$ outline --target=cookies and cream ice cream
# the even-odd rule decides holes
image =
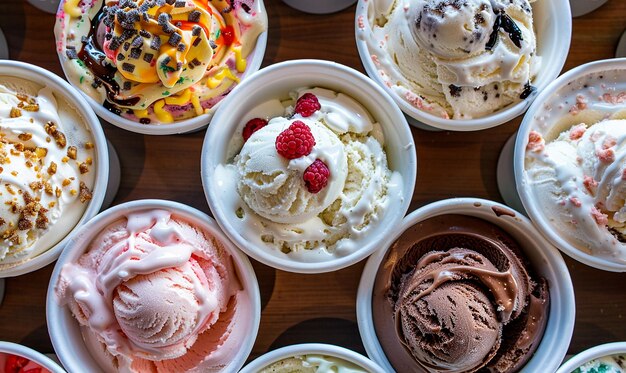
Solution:
[[[524,170],[525,179],[524,183],[542,209],[549,223],[562,237],[576,247],[588,253],[626,265],[626,155],[626,84],[618,76],[624,72],[618,70],[590,74],[574,81],[545,103],[543,108],[535,116],[536,128],[530,132],[525,151]]]
[[[72,104],[57,94],[50,88],[24,79],[0,75],[0,268],[12,267],[46,251],[63,239],[74,227],[83,215],[92,197],[95,175],[95,146],[93,138],[83,118]]]
[[[461,215],[440,215],[422,221],[407,229],[390,247],[377,272],[372,297],[372,309],[375,331],[386,356],[395,370],[401,372],[473,372],[477,371],[516,372],[532,357],[541,340],[547,321],[549,302],[548,283],[536,274],[524,256],[518,243],[502,229],[482,219]]]
[[[367,3],[367,13],[357,18],[357,37],[366,41],[369,53],[379,78],[404,101],[418,109],[443,118],[468,119],[483,117],[528,97],[532,90],[532,80],[539,69],[541,60],[536,51],[536,37],[533,24],[532,0],[372,0]]]
[[[83,336],[92,355],[105,371],[138,372],[220,371],[232,360],[249,330],[242,321],[251,306],[239,279],[231,257],[219,241],[200,228],[165,210],[146,210],[129,213],[105,228],[90,242],[84,254],[75,262],[65,263],[55,286],[55,293],[60,304],[68,306],[80,325]]]
[[[259,370],[258,373],[326,373],[330,372],[351,373],[367,373],[368,371],[358,365],[336,357],[316,354],[307,354],[305,355],[299,355],[283,359]]]
[[[251,242],[298,261],[323,261],[349,254],[359,249],[359,242],[366,240],[368,232],[380,223],[387,213],[402,202],[401,175],[389,169],[384,148],[385,142],[381,127],[359,103],[347,95],[322,88],[306,89],[302,88],[293,93],[291,98],[281,101],[277,98],[265,102],[252,109],[229,145],[228,163],[218,166],[215,172],[220,195],[233,214],[231,223]]]
[[[259,34],[267,29],[267,17],[262,1],[250,0],[227,1],[173,0],[99,0],[89,1],[63,0],[59,8],[55,30],[57,49],[64,71],[69,81],[107,109],[126,118],[145,124],[156,123],[167,123],[190,118],[206,113],[239,82],[247,68],[247,62],[253,52]]]

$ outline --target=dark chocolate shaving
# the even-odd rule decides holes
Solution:
[[[462,90],[462,87],[457,86],[452,84],[449,85],[450,95],[453,97],[459,97]]]
[[[141,48],[132,48],[130,53],[129,56],[130,58],[134,59],[138,59],[141,55],[142,51]]]
[[[195,11],[190,12],[188,16],[188,21],[193,22],[198,22],[200,18],[201,14],[198,10],[193,10]]]
[[[152,60],[154,56],[154,54],[149,53],[145,53],[143,59],[145,62],[150,63]]]
[[[126,71],[130,73],[134,72],[135,66],[135,65],[128,63],[123,63],[122,66],[122,70]]]
[[[520,95],[520,99],[524,99],[528,98],[531,94],[533,92],[537,89],[529,83],[531,82],[527,82],[524,86],[524,90],[523,91]]]

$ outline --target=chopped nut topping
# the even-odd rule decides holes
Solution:
[[[21,143],[18,143],[14,144],[15,151],[16,150],[20,152],[24,152],[25,148],[23,144]]]
[[[79,166],[79,170],[81,174],[85,174],[85,173],[89,172],[89,166],[85,163],[81,163]]]
[[[77,159],[77,147],[75,146],[70,146],[67,151],[67,155],[70,159],[75,160]]]
[[[57,204],[56,203],[55,201],[52,201],[48,203],[48,206],[51,210],[51,208],[55,208],[53,207]]]
[[[65,187],[71,184],[71,181],[70,180],[66,178],[66,179],[63,180],[62,185],[64,187]]]
[[[13,171],[10,173],[14,176],[17,176],[18,174],[18,172],[17,171]]]
[[[50,175],[54,175],[57,171],[57,164],[55,162],[51,162],[49,168],[48,166],[47,173]]]
[[[91,142],[86,142],[85,144],[85,148],[88,149],[92,149],[94,148],[94,144]]]
[[[32,228],[33,227],[33,223],[29,220],[25,218],[20,218],[18,221],[18,229],[21,230],[28,230]]]
[[[93,164],[93,159],[90,157],[88,157],[85,161],[86,164],[91,165]]]
[[[43,183],[38,181],[37,182],[33,182],[29,184],[29,187],[34,191],[41,190],[43,187]]]
[[[56,186],[55,193],[56,197],[59,198],[61,197],[62,193],[61,189],[57,187]]]
[[[31,112],[35,112],[39,111],[39,105],[35,103],[34,104],[30,104],[24,105],[23,110]]]
[[[37,147],[35,150],[35,154],[38,158],[42,158],[46,157],[48,150],[45,148]]]
[[[10,118],[16,118],[21,116],[22,114],[21,110],[18,108],[12,107],[10,113]]]
[[[23,141],[28,141],[32,138],[32,134],[30,133],[23,133],[18,135],[18,138]]]
[[[80,191],[79,198],[82,204],[92,199],[93,194],[92,193],[89,189],[84,182],[80,181]]]
[[[58,130],[56,125],[52,122],[48,121],[45,126],[46,133],[51,136],[52,136],[59,147],[65,147],[67,144],[66,138],[64,134]]]
[[[53,190],[51,185],[50,182],[46,182],[44,186],[44,190],[48,195],[52,195],[53,194]]]
[[[2,226],[6,224],[6,221],[2,218],[0,218],[0,226]]]
[[[70,193],[72,196],[76,196],[78,193],[75,189],[71,189],[70,192]]]
[[[66,163],[68,162],[70,158],[66,156],[61,159],[62,163]]]

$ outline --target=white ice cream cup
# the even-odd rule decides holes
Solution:
[[[123,117],[113,113],[104,107],[102,103],[98,102],[78,88],[89,103],[98,116],[107,122],[112,124],[118,127],[133,132],[148,135],[164,135],[181,134],[193,132],[200,130],[207,126],[211,122],[214,112],[220,107],[221,101],[216,103],[210,112],[191,118],[164,124],[143,124]],[[248,57],[247,67],[242,76],[241,81],[245,80],[260,68],[263,60],[267,43],[267,31],[264,31],[258,36],[255,47]],[[63,63],[60,64],[67,78],[68,74]],[[261,7],[264,7],[263,0],[255,0],[261,2]],[[59,5],[62,6],[64,2]]]
[[[209,127],[204,141],[201,164],[201,173],[204,190],[213,215],[228,237],[248,255],[265,264],[286,271],[304,273],[319,273],[337,270],[353,264],[363,259],[379,248],[382,241],[402,218],[408,209],[415,185],[417,162],[413,137],[403,115],[387,94],[364,75],[353,69],[334,62],[318,60],[293,60],[272,65],[257,72],[253,78],[244,82],[233,90],[224,101],[214,118],[216,125]],[[345,256],[326,261],[311,262],[290,260],[276,250],[250,242],[245,236],[255,232],[242,232],[235,229],[233,223],[237,217],[218,193],[218,186],[214,176],[217,165],[228,164],[227,154],[229,141],[244,124],[243,119],[251,109],[270,98],[282,97],[299,87],[321,87],[341,92],[353,98],[367,109],[377,122],[381,124],[385,139],[384,148],[386,152],[390,171],[397,171],[402,175],[403,195],[400,206],[392,211],[388,211],[384,219],[366,235],[370,238],[360,249]]]
[[[48,288],[46,303],[46,316],[50,337],[57,356],[65,368],[70,372],[100,372],[104,370],[98,365],[97,358],[91,355],[81,333],[81,327],[67,306],[61,306],[55,293],[55,288],[62,268],[66,263],[75,262],[84,254],[90,243],[102,230],[128,213],[154,209],[165,209],[192,225],[200,228],[218,240],[232,257],[235,269],[251,305],[249,315],[240,319],[242,323],[235,326],[247,330],[246,339],[238,343],[238,351],[230,364],[224,367],[223,372],[236,371],[242,367],[253,347],[259,327],[261,310],[260,293],[254,269],[246,256],[241,253],[226,237],[212,218],[197,209],[177,202],[162,200],[137,200],[118,205],[103,211],[78,230],[71,238],[54,268]]]
[[[534,227],[526,217],[504,205],[492,201],[474,198],[453,198],[432,203],[422,207],[407,215],[400,226],[384,241],[384,247],[371,256],[366,265],[362,274],[357,295],[357,319],[360,334],[369,357],[383,367],[384,371],[394,371],[376,335],[372,313],[372,293],[377,271],[389,248],[407,229],[420,222],[436,216],[448,214],[458,214],[480,218],[498,226],[507,232],[518,242],[537,274],[547,279],[550,296],[550,307],[546,328],[541,342],[533,356],[523,368],[521,372],[552,372],[556,370],[566,353],[572,336],[575,319],[575,303],[573,287],[567,266],[560,254]]]
[[[373,361],[362,355],[346,348],[334,345],[317,343],[300,344],[287,346],[268,352],[252,361],[243,368],[239,373],[256,373],[269,366],[284,359],[300,355],[321,355],[339,358],[356,365],[371,373],[377,373],[383,371],[381,367]]]
[[[356,0],[318,0],[314,1],[306,0],[283,0],[284,3],[295,9],[299,10],[303,12],[314,14],[327,14],[337,12],[346,8],[350,6],[356,2]]]
[[[445,119],[414,107],[392,89],[385,84],[371,55],[365,36],[369,29],[367,24],[368,13],[376,2],[385,0],[358,0],[355,22],[356,42],[361,60],[368,75],[380,85],[391,96],[405,114],[414,120],[409,119],[409,123],[420,127],[421,123],[441,130],[464,131],[474,131],[494,127],[505,123],[524,113],[536,96],[540,92],[559,75],[565,63],[569,50],[572,26],[571,20],[570,5],[568,0],[561,0],[537,1],[531,4],[533,11],[533,17],[537,38],[537,54],[542,57],[542,66],[531,83],[536,89],[528,98],[483,117],[471,119]],[[360,27],[360,23],[364,24],[365,28]]]
[[[563,363],[556,373],[572,373],[575,369],[592,360],[613,355],[626,355],[626,342],[622,342],[618,342],[608,343],[596,346],[581,352],[575,355]]]
[[[525,115],[517,134],[513,159],[516,187],[524,208],[537,228],[550,242],[567,255],[580,262],[599,269],[616,272],[626,272],[626,264],[618,263],[607,258],[598,257],[588,253],[577,247],[553,226],[546,213],[550,207],[537,203],[525,169],[525,154],[530,132],[534,130],[543,136],[554,131],[554,126],[538,124],[537,116],[541,114],[544,104],[552,97],[559,94],[561,89],[566,89],[569,83],[586,75],[597,72],[624,69],[626,58],[590,62],[570,70],[554,81],[540,93]],[[559,120],[555,117],[554,122]]]
[[[0,341],[0,354],[8,354],[17,355],[28,359],[53,373],[65,373],[65,371],[55,362],[44,354],[25,346],[10,342]],[[0,365],[3,369],[5,365]]]
[[[106,139],[98,119],[81,94],[62,79],[55,74],[37,66],[22,62],[6,60],[0,60],[0,75],[11,76],[31,81],[44,86],[50,87],[55,94],[73,106],[84,121],[85,126],[91,133],[95,146],[95,157],[94,161],[95,167],[89,172],[95,172],[93,195],[83,215],[66,237],[43,253],[15,266],[0,271],[0,278],[17,276],[37,270],[51,263],[58,258],[73,232],[77,230],[82,224],[97,214],[102,205],[106,192],[109,174],[109,157]]]

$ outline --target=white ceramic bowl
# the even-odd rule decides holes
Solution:
[[[2,341],[0,341],[0,354],[4,353],[8,354],[17,355],[26,358],[39,365],[43,368],[47,369],[53,373],[65,373],[65,371],[56,363],[51,359],[43,354],[28,347],[14,343]],[[4,360],[2,360],[3,363],[0,367],[4,370]]]
[[[180,203],[162,200],[137,200],[117,205],[104,211],[91,220],[73,235],[62,255],[55,266],[48,289],[46,304],[46,316],[50,337],[55,350],[60,361],[69,372],[99,372],[103,370],[89,351],[83,338],[79,324],[71,313],[69,307],[60,306],[54,290],[63,265],[67,263],[76,261],[85,251],[90,243],[105,227],[131,212],[154,209],[164,209],[169,211],[195,226],[199,227],[222,243],[232,258],[243,288],[247,290],[247,295],[250,305],[250,313],[248,318],[242,317],[241,322],[235,327],[247,330],[246,339],[237,344],[239,349],[233,360],[224,368],[224,372],[238,371],[245,362],[253,346],[259,328],[261,309],[260,294],[254,270],[247,257],[234,247],[221,231],[213,219],[200,211]]]
[[[167,135],[188,133],[200,130],[207,126],[211,121],[213,115],[222,102],[220,101],[213,107],[210,113],[206,113],[195,117],[166,124],[153,124],[145,125],[120,116],[113,113],[107,109],[100,103],[78,89],[89,103],[98,116],[107,122],[112,124],[118,127],[133,132],[148,135]],[[241,77],[241,81],[245,80],[251,75],[259,69],[263,60],[267,42],[267,31],[263,31],[259,36],[254,49],[249,55],[246,69]],[[63,63],[60,63],[66,77],[68,76]],[[263,0],[256,0],[261,2],[260,6],[264,8]],[[61,2],[60,6],[65,3]]]
[[[420,127],[419,123],[439,129],[458,131],[472,131],[486,129],[505,123],[522,114],[529,106],[539,92],[558,76],[565,63],[569,50],[572,29],[570,7],[568,0],[561,0],[537,1],[532,4],[535,28],[537,36],[537,54],[542,57],[542,66],[532,83],[536,90],[527,98],[484,117],[472,119],[445,119],[416,108],[386,85],[373,61],[365,38],[371,31],[367,21],[368,15],[372,13],[376,2],[382,0],[358,0],[355,22],[356,42],[360,57],[367,73],[374,80],[391,96],[405,114],[412,119],[409,123]],[[361,22],[363,27],[358,26]]]
[[[37,270],[51,263],[58,258],[70,237],[82,224],[98,213],[104,200],[107,187],[109,172],[109,157],[106,139],[98,119],[80,93],[55,74],[37,66],[17,61],[0,60],[0,75],[12,76],[32,81],[50,87],[54,93],[69,103],[73,104],[79,115],[84,118],[86,126],[93,136],[95,146],[94,172],[96,173],[94,181],[93,196],[82,217],[66,237],[48,250],[37,256],[14,267],[8,268],[0,272],[0,278],[17,276]]]
[[[544,110],[544,104],[548,104],[552,98],[557,99],[561,94],[561,90],[566,90],[569,83],[594,72],[623,70],[626,80],[626,58],[591,62],[577,67],[565,73],[543,90],[529,109],[524,118],[517,134],[513,159],[516,187],[524,208],[539,231],[558,248],[567,255],[584,264],[603,270],[618,272],[626,272],[626,264],[613,261],[609,259],[592,255],[578,248],[553,226],[546,214],[546,207],[537,203],[532,188],[528,186],[529,182],[525,167],[525,156],[530,130],[538,131],[542,136],[554,137],[555,127],[548,122],[557,122],[560,118],[554,117],[553,110]],[[560,128],[555,132],[559,132],[567,128]]]
[[[614,342],[596,346],[577,354],[563,363],[556,373],[572,373],[575,369],[592,360],[606,356],[615,355],[626,355],[626,342]]]
[[[394,372],[377,338],[372,317],[372,292],[377,271],[390,246],[405,230],[419,222],[435,216],[450,214],[458,214],[476,217],[495,224],[507,232],[517,241],[538,274],[547,279],[550,293],[550,308],[545,333],[534,355],[523,368],[521,372],[552,372],[556,370],[566,353],[573,332],[575,317],[575,303],[573,287],[567,267],[559,252],[539,234],[527,218],[504,205],[491,201],[474,198],[453,198],[432,203],[422,207],[407,215],[400,226],[385,240],[383,248],[372,255],[365,266],[360,282],[357,295],[357,319],[360,334],[369,357],[383,367],[385,371]],[[503,214],[504,210],[511,214]]]
[[[337,63],[318,60],[295,60],[275,64],[261,70],[251,79],[244,82],[230,93],[214,116],[215,125],[208,128],[204,142],[201,164],[202,182],[208,202],[214,217],[231,240],[248,255],[267,265],[287,271],[303,273],[321,273],[340,269],[358,262],[380,247],[380,243],[403,217],[407,210],[414,190],[417,163],[413,138],[403,115],[387,94],[369,79],[358,71]],[[370,239],[359,249],[345,256],[326,261],[310,262],[293,260],[277,250],[264,246],[254,244],[251,238],[255,233],[251,231],[237,231],[233,223],[237,217],[220,195],[215,173],[216,167],[228,163],[227,154],[229,141],[243,124],[243,119],[251,109],[270,98],[283,97],[296,88],[307,87],[322,87],[344,93],[363,105],[382,126],[386,143],[384,147],[386,151],[390,170],[397,171],[402,175],[403,199],[399,207],[388,213],[376,228],[366,234]]]
[[[363,368],[369,372],[374,373],[383,372],[380,366],[364,356],[351,350],[338,346],[326,344],[311,343],[309,344],[300,344],[283,347],[264,354],[246,365],[239,373],[256,373],[272,364],[287,358],[298,355],[305,355],[310,354],[330,356],[342,359]]]

